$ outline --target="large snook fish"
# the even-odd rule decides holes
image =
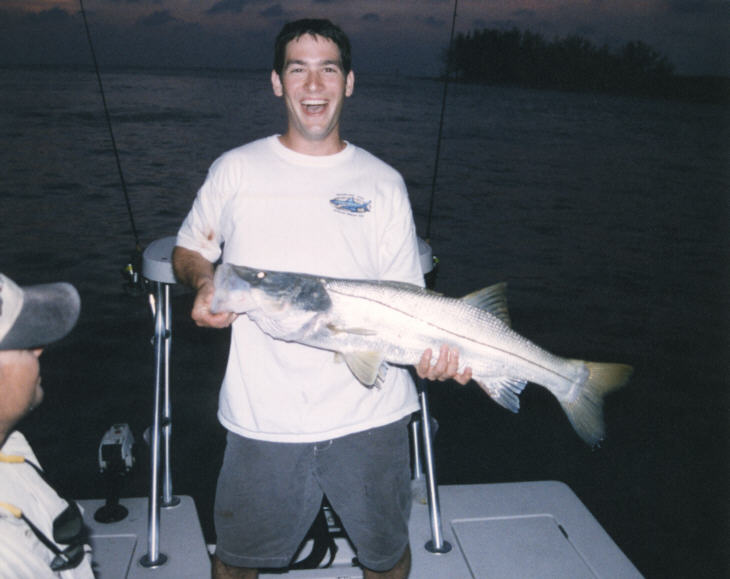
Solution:
[[[212,311],[244,313],[266,333],[277,339],[296,342],[339,353],[358,380],[369,387],[376,383],[382,362],[415,366],[428,347],[437,354],[442,343],[458,349],[461,368],[471,367],[473,378],[496,402],[514,412],[519,410],[519,395],[528,381],[542,385],[558,399],[577,433],[590,445],[596,445],[604,436],[602,405],[605,394],[623,385],[631,374],[631,367],[620,364],[597,363],[565,359],[548,353],[510,328],[504,284],[497,284],[455,300],[408,283],[339,279],[285,272],[262,270],[222,263],[215,272]]]

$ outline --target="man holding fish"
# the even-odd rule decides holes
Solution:
[[[172,261],[178,279],[197,290],[191,317],[201,326],[232,329],[229,359],[220,394],[218,417],[229,434],[216,494],[215,517],[217,540],[213,577],[256,578],[259,568],[279,568],[288,566],[326,496],[355,546],[365,577],[406,578],[410,565],[407,524],[411,505],[407,421],[418,405],[415,389],[407,369],[383,366],[378,388],[366,388],[331,352],[271,338],[246,316],[211,312],[216,261],[341,278],[397,281],[423,285],[415,228],[405,184],[396,170],[340,137],[340,119],[345,99],[354,92],[349,41],[341,29],[326,20],[302,20],[286,24],[277,38],[271,82],[274,94],[285,102],[288,131],[230,150],[214,162],[179,233]],[[459,373],[458,351],[443,346],[435,363],[430,349],[425,351],[417,367],[419,376],[433,380],[455,379],[464,385],[472,376],[468,368]]]

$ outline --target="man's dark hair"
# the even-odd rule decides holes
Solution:
[[[340,54],[340,65],[346,75],[351,69],[351,49],[348,37],[338,26],[326,19],[302,19],[285,24],[275,40],[274,55],[274,70],[281,76],[285,63],[286,47],[290,41],[295,40],[306,34],[323,37],[332,41],[338,46]]]

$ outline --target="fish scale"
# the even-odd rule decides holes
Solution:
[[[383,308],[404,316],[408,322],[425,324],[437,331],[442,343],[461,348],[460,359],[462,369],[468,366],[475,370],[475,376],[483,376],[493,373],[494,364],[485,366],[485,356],[479,352],[479,348],[488,348],[515,359],[515,364],[524,363],[523,374],[528,372],[530,381],[549,380],[548,376],[554,376],[553,387],[559,389],[566,381],[571,384],[576,377],[576,363],[550,354],[512,330],[508,325],[490,313],[462,301],[407,284],[401,287],[396,284],[374,282],[341,281],[326,282],[326,288],[330,294],[338,294],[345,298],[341,307],[358,307],[358,300],[369,302],[377,309]],[[420,358],[424,348],[397,362],[404,364],[416,364]],[[388,316],[378,311],[373,317],[382,320]],[[426,340],[427,347],[433,347],[433,335]],[[571,388],[563,388],[566,392]]]

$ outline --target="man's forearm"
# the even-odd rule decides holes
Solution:
[[[197,292],[193,306],[191,316],[197,325],[202,327],[225,328],[231,325],[238,315],[231,312],[225,312],[215,313],[211,312],[211,303],[214,292],[213,282],[214,270],[213,264],[197,252],[177,246],[173,252],[172,261],[175,274],[179,281],[194,288]]]
[[[178,246],[173,249],[172,260],[173,269],[176,277],[180,282],[197,290],[206,282],[212,282],[214,273],[214,268],[212,263],[203,257],[200,253]]]

